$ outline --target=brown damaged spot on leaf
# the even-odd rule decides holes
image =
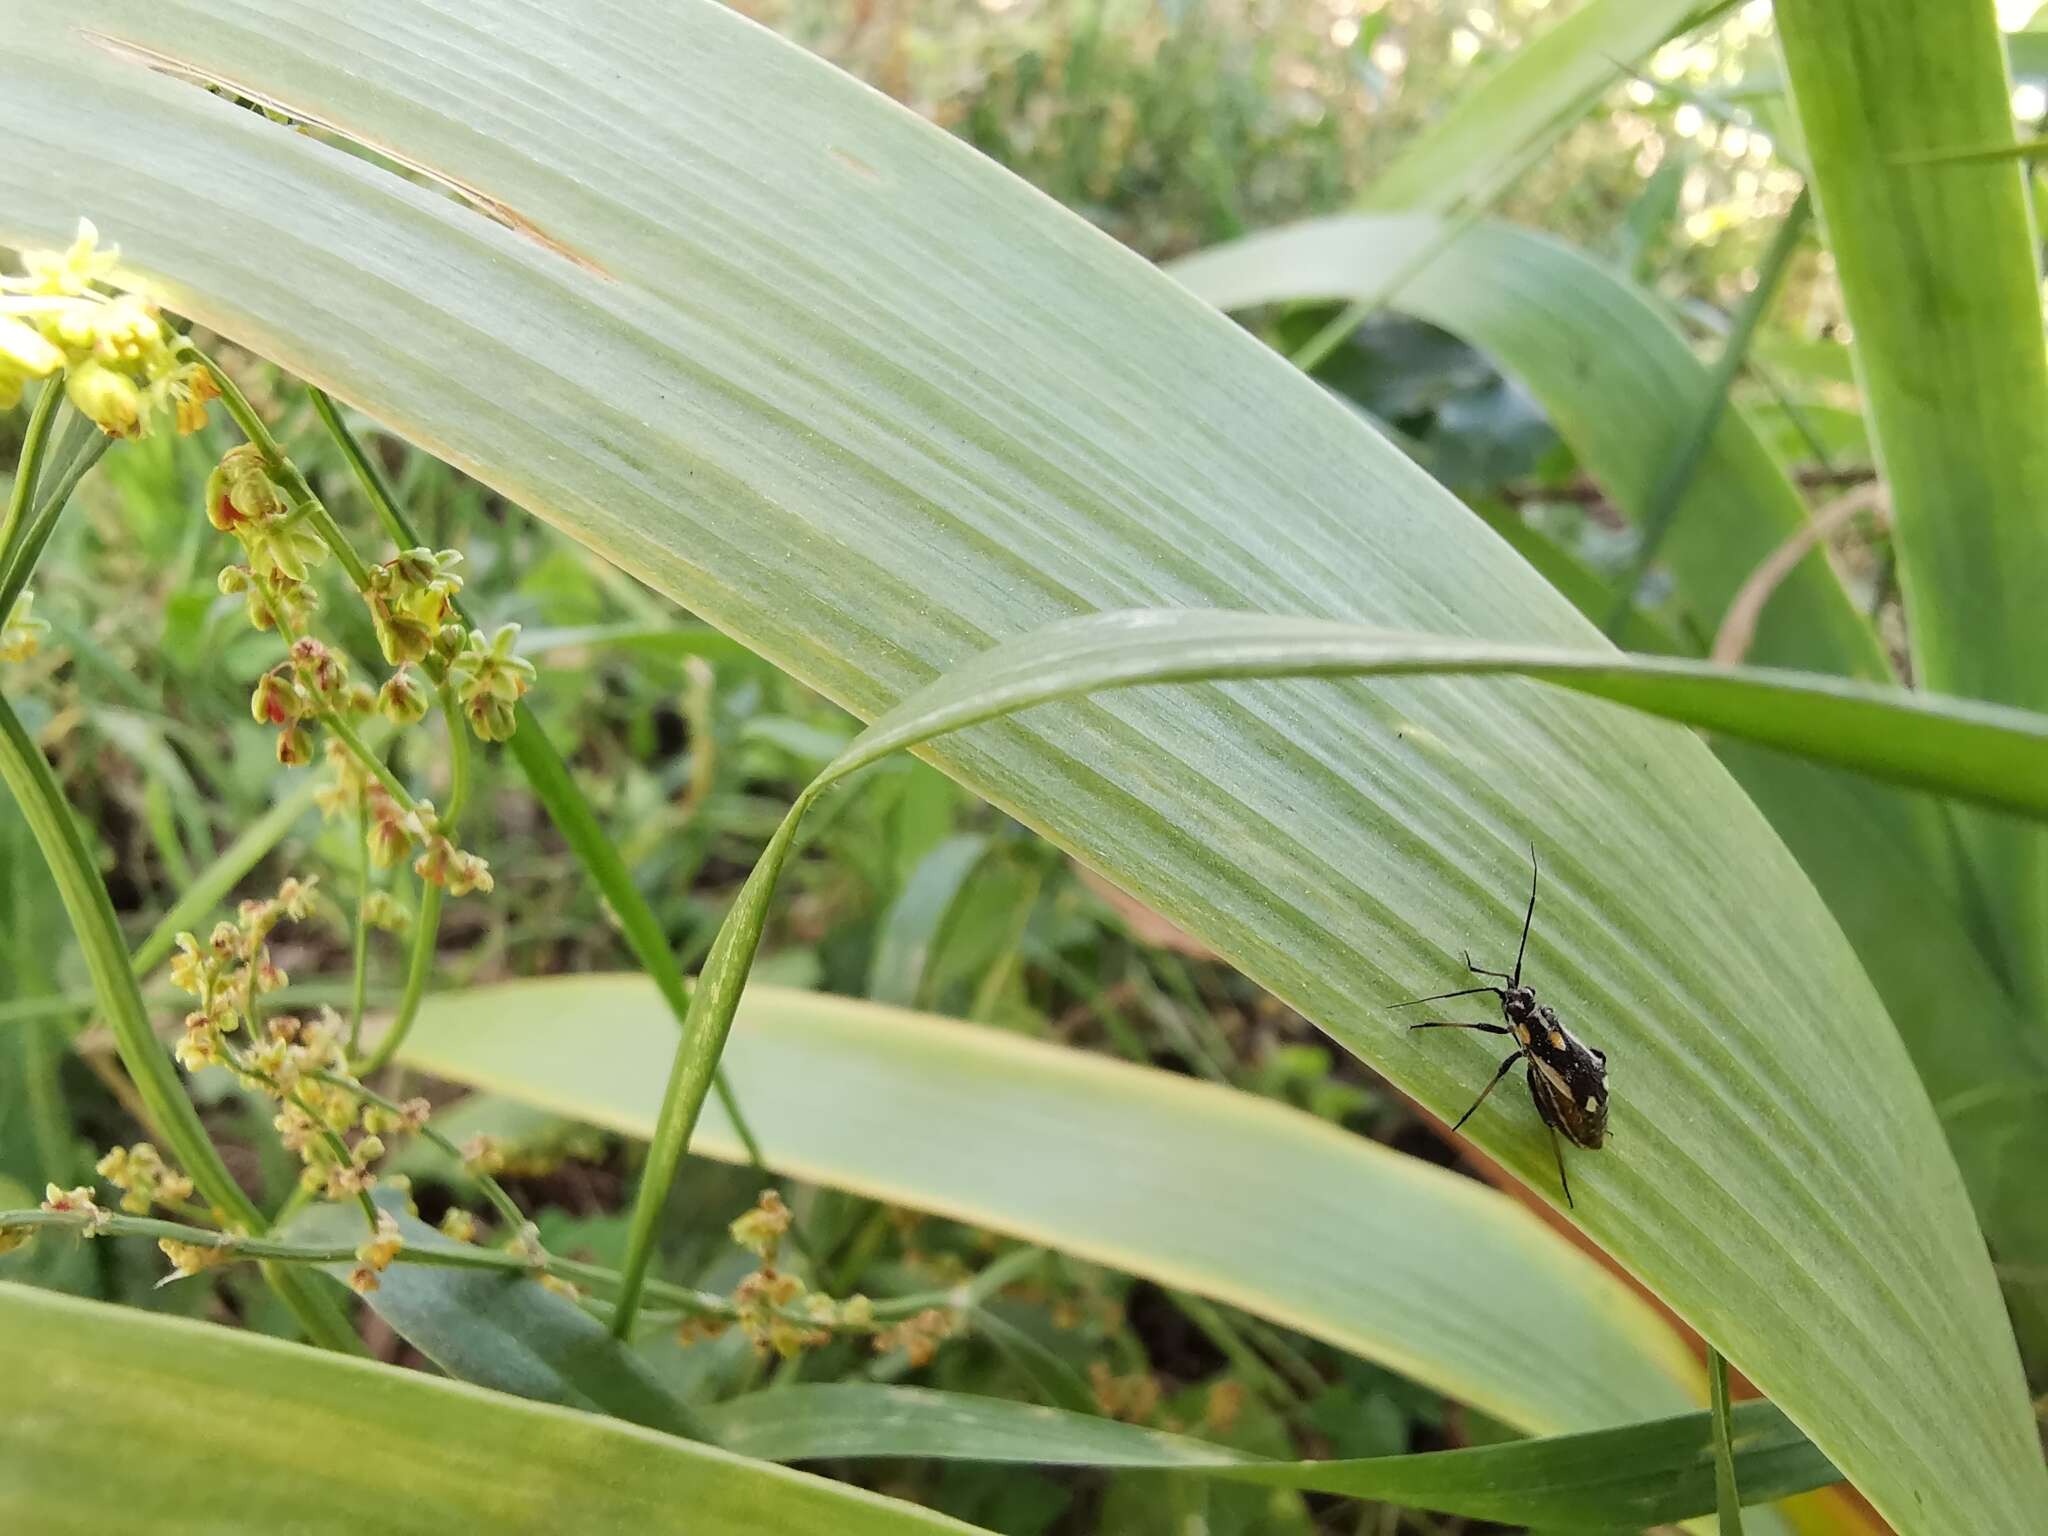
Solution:
[[[836,146],[827,146],[827,155],[835,163],[862,179],[872,183],[879,183],[882,178],[878,170],[850,152]]]
[[[79,35],[114,56],[136,62],[170,79],[226,92],[289,119],[293,125],[313,129],[360,149],[375,162],[416,175],[495,222],[597,276],[610,280],[611,276],[601,265],[554,237],[504,202],[395,148],[312,113],[249,84],[229,78],[139,44],[86,28]]]

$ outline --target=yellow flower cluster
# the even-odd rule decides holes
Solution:
[[[158,1241],[158,1248],[172,1264],[174,1277],[184,1278],[230,1262],[236,1255],[232,1242],[216,1245],[188,1243],[169,1238],[163,1238]]]
[[[123,1211],[145,1216],[153,1205],[173,1207],[193,1196],[193,1183],[186,1176],[168,1167],[152,1144],[140,1142],[125,1148],[117,1146],[108,1151],[95,1166],[98,1174],[123,1192],[120,1204]]]
[[[760,1354],[773,1353],[787,1359],[829,1342],[836,1331],[871,1332],[876,1321],[871,1300],[858,1294],[841,1301],[809,1290],[799,1276],[775,1268],[781,1242],[790,1229],[792,1215],[777,1191],[763,1190],[756,1205],[728,1226],[733,1239],[761,1259],[761,1267],[743,1278],[733,1292],[734,1320]],[[677,1339],[685,1345],[721,1334],[729,1324],[723,1317],[691,1316],[678,1325]],[[932,1313],[936,1326],[922,1314],[876,1336],[879,1350],[883,1336],[920,1328],[935,1339],[951,1329],[952,1320],[943,1313]]]
[[[211,377],[200,365],[180,363],[152,302],[134,293],[104,293],[119,260],[116,247],[99,247],[97,230],[82,218],[73,244],[64,251],[31,250],[23,253],[23,275],[0,278],[0,410],[19,403],[27,380],[63,373],[66,393],[73,406],[112,437],[140,436],[154,412],[167,409],[182,434],[204,425],[206,401],[218,394]]]
[[[347,1283],[359,1294],[366,1294],[379,1288],[379,1278],[404,1248],[405,1241],[395,1219],[389,1211],[379,1211],[376,1233],[356,1249],[357,1264],[350,1272]]]
[[[224,1064],[242,1083],[278,1102],[273,1122],[283,1145],[302,1159],[304,1184],[333,1200],[361,1195],[378,1183],[372,1167],[385,1152],[384,1134],[418,1131],[430,1110],[426,1099],[410,1100],[395,1113],[365,1102],[349,1076],[342,1021],[328,1008],[312,1022],[287,1014],[258,1023],[260,997],[285,985],[287,977],[271,956],[267,938],[280,921],[309,918],[319,902],[315,879],[287,879],[270,900],[243,902],[235,922],[220,922],[203,944],[192,933],[180,933],[170,968],[171,983],[198,999],[175,1053],[187,1071]]]

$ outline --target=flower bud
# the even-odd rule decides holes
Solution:
[[[233,512],[241,519],[261,522],[284,513],[289,508],[286,499],[273,480],[260,451],[248,443],[227,451],[218,467],[222,477],[221,484]]]
[[[99,359],[110,364],[133,366],[141,365],[162,350],[164,344],[161,327],[153,305],[139,295],[122,292],[104,304],[93,306],[90,312],[93,351]]]
[[[390,892],[379,890],[370,893],[363,903],[363,916],[371,926],[390,933],[402,935],[409,930],[411,923],[411,911]]]
[[[382,596],[372,597],[370,605],[373,624],[381,651],[392,666],[401,667],[424,660],[433,646],[434,633],[429,625],[406,612],[395,608]]]
[[[435,580],[439,572],[433,551],[420,547],[402,552],[386,564],[393,579],[399,585],[409,587],[423,587]]]
[[[64,365],[64,356],[59,349],[32,327],[10,316],[0,315],[0,370],[19,376],[46,377]]]
[[[401,727],[416,723],[425,716],[428,708],[428,693],[409,672],[401,669],[390,676],[378,692],[376,706],[386,719]]]
[[[465,712],[473,733],[482,741],[505,741],[514,734],[516,727],[516,713],[513,705],[499,698],[491,696],[479,696],[470,702]]]
[[[372,817],[369,838],[369,849],[372,861],[378,868],[391,868],[403,859],[412,846],[412,838],[401,816],[381,815]]]
[[[66,393],[74,407],[112,437],[133,437],[139,434],[141,423],[141,395],[136,385],[124,375],[96,361],[88,359],[68,371],[65,376]]]
[[[294,723],[281,732],[277,740],[276,756],[279,763],[287,767],[304,767],[312,761],[313,751],[311,738],[301,725]]]
[[[274,671],[265,673],[260,679],[251,697],[251,715],[258,724],[284,726],[297,720],[304,707],[298,689],[293,682]]]

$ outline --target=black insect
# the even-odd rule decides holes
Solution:
[[[1505,988],[1488,985],[1412,1000],[1397,1007],[1489,992],[1500,999],[1505,1025],[1430,1020],[1410,1028],[1455,1027],[1514,1037],[1518,1048],[1501,1062],[1493,1078],[1451,1130],[1459,1130],[1515,1064],[1525,1058],[1527,1080],[1537,1112],[1551,1132],[1552,1145],[1568,1207],[1572,1202],[1557,1132],[1584,1149],[1600,1149],[1606,1137],[1609,1101],[1605,1052],[1584,1045],[1563,1026],[1552,1008],[1538,1003],[1533,989],[1521,984],[1521,971],[1536,901],[1537,863],[1532,847],[1532,888],[1513,974],[1477,968],[1466,953],[1466,966],[1471,973],[1496,977],[1508,983]]]

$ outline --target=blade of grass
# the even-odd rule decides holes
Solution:
[[[1512,674],[1587,693],[1670,719],[1897,782],[2048,821],[2048,715],[1779,669],[1719,667],[1685,658],[1509,646],[1409,634],[1332,621],[1212,610],[1141,610],[1068,620],[983,653],[879,718],[808,786],[797,807],[804,808],[826,787],[898,749],[1038,704],[1108,688],[1249,678]]]
[[[1442,232],[1366,297],[1353,300],[1290,356],[1296,367],[1310,373],[1380,310],[1396,302],[1408,284],[1529,170],[1627,68],[1625,62],[1642,56],[1686,26],[1695,7],[1690,0],[1592,0],[1517,49],[1476,87],[1469,91],[1368,186],[1358,203],[1366,210],[1434,213],[1444,216]]]
[[[915,867],[881,922],[871,964],[866,995],[874,1001],[912,1007],[919,1006],[930,960],[961,894],[990,853],[991,841],[985,834],[959,834],[939,844]]]
[[[77,1533],[132,1529],[144,1509],[153,1530],[290,1531],[296,1536],[355,1536],[369,1528],[412,1536],[485,1529],[504,1536],[630,1531],[656,1536],[970,1536],[978,1529],[930,1511],[613,1420],[519,1399],[381,1364],[314,1353],[249,1333],[0,1284],[0,1351],[10,1363],[10,1432],[0,1439],[0,1485],[8,1489],[8,1511],[23,1531]],[[250,1433],[197,1433],[197,1425],[236,1426]],[[182,1475],[166,1479],[161,1468],[175,1461]]]
[[[38,394],[25,429],[4,516],[0,521],[0,573],[11,568],[16,540],[35,498],[35,492],[42,470],[52,424],[58,404],[64,400],[63,378],[59,374],[45,382]],[[11,603],[0,609],[1,618],[11,609]]]
[[[1719,428],[1729,402],[1730,391],[1746,363],[1751,340],[1776,297],[1782,279],[1806,231],[1811,207],[1810,195],[1804,188],[1781,221],[1758,267],[1756,282],[1738,309],[1710,375],[1705,395],[1694,414],[1680,426],[1679,434],[1638,521],[1638,543],[1614,605],[1603,621],[1603,632],[1615,636],[1634,607],[1643,580],[1655,562],[1663,542]]]
[[[1237,678],[1509,669],[1646,709],[1911,782],[1991,794],[1990,782],[2030,784],[2035,814],[2048,815],[2048,720],[1951,700],[1934,707],[1922,696],[1817,676],[1789,679],[1666,658],[1508,657],[1502,649],[1449,641],[1433,656],[1426,641],[1325,621],[1197,611],[1091,615],[1000,646],[940,679],[876,720],[807,786],[761,857],[718,934],[693,996],[636,1199],[613,1331],[629,1334],[670,1187],[696,1126],[712,1070],[724,1049],[766,917],[768,902],[805,810],[833,783],[890,753],[1007,713],[1106,687]],[[1933,749],[1913,766],[1900,761],[1910,742]]]
[[[759,983],[747,990],[726,1056],[777,1172],[888,1204],[936,1213],[1232,1305],[1385,1365],[1522,1429],[1541,1432],[1598,1427],[1688,1410],[1705,1402],[1704,1384],[1688,1349],[1643,1301],[1514,1202],[1487,1187],[1250,1094],[953,1020]],[[403,1055],[416,1069],[642,1140],[654,1133],[675,1034],[652,983],[621,975],[549,978],[436,995]],[[1509,1272],[1548,1328],[1505,1359],[1498,1345],[1498,1277]],[[697,1154],[744,1164],[745,1152],[714,1103],[691,1147]],[[561,1050],[562,1020],[574,1020],[583,1048]]]
[[[1464,94],[1367,186],[1360,206],[1371,210],[1444,212],[1462,204],[1490,201],[1515,176],[1519,149],[1525,158],[1543,153],[1627,71],[1627,67],[1691,24],[1697,0],[1591,0],[1537,33]]]
[[[1832,1484],[1840,1474],[1770,1403],[1746,1402],[1728,1420],[1705,1412],[1613,1429],[1440,1452],[1318,1462],[1273,1462],[1187,1437],[1109,1420],[989,1398],[912,1388],[841,1384],[798,1386],[773,1394],[750,1394],[713,1410],[709,1425],[719,1443],[742,1455],[773,1461],[913,1457],[1053,1466],[1108,1467],[1223,1479],[1339,1495],[1518,1526],[1544,1524],[1585,1532],[1637,1531],[1714,1512],[1720,1449],[1739,1470],[1755,1504]]]
[[[1741,1498],[1737,1450],[1734,1446],[1735,1432],[1729,1397],[1727,1361],[1710,1347],[1707,1355],[1712,1407],[1708,1416],[1711,1423],[1715,1497],[1721,1536],[1742,1536]]]
[[[688,1010],[687,988],[661,926],[557,749],[529,707],[522,700],[515,705],[516,727],[508,744],[530,787],[610,908],[637,959],[670,1002],[680,1025]],[[419,539],[380,471],[347,426],[328,394],[310,385],[307,392],[316,414],[344,455],[367,500],[399,549],[418,547]],[[407,997],[411,1006],[401,1005],[400,1024],[388,1031],[378,1048],[379,1065],[398,1051],[424,989],[424,975],[417,990],[409,974]],[[722,1075],[713,1084],[743,1138],[752,1140],[743,1115]],[[792,1226],[792,1237],[808,1256],[807,1239],[800,1226]],[[430,886],[423,894],[422,906],[438,905],[438,892]],[[457,597],[454,609],[465,624],[472,622]],[[762,1166],[756,1147],[754,1164]]]
[[[47,448],[42,473],[36,477],[34,509],[18,529],[0,567],[0,616],[8,613],[30,577],[63,508],[78,483],[105,450],[110,440],[89,420],[65,403],[58,409],[63,425],[55,431],[55,441]]]
[[[2048,629],[2040,621],[2040,594],[2048,588],[2048,538],[2040,522],[2040,487],[2048,478],[2048,359],[2039,343],[2042,318],[2037,246],[2024,169],[2015,162],[1912,163],[1925,153],[2013,144],[2014,128],[2003,44],[1990,5],[1929,8],[1902,0],[1790,0],[1776,9],[1778,36],[1811,161],[1812,184],[1853,332],[1853,350],[1874,443],[1891,495],[1915,676],[1928,688],[2035,709],[2048,708]],[[2036,1045],[2048,1036],[2048,836],[1965,815],[1958,822],[1990,911],[1991,943],[2022,1000]]]

